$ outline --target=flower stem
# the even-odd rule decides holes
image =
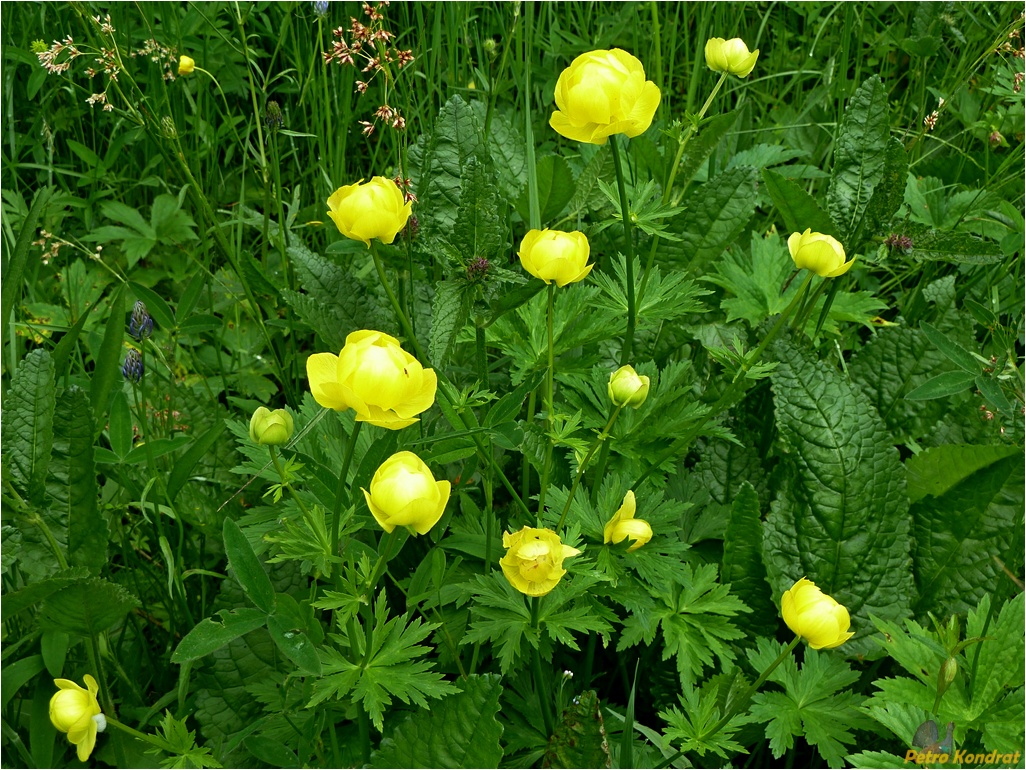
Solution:
[[[619,149],[619,143],[616,135],[610,135],[609,140],[614,162],[614,167],[620,201],[626,255],[627,324],[621,351],[620,362],[621,366],[627,365],[631,360],[636,321],[636,308],[634,270],[634,249],[630,211],[626,191],[624,174]]]
[[[553,717],[551,713],[551,700],[546,681],[543,676],[540,653],[540,632],[539,623],[540,597],[531,597],[531,627],[538,631],[538,645],[533,648],[532,660],[531,664],[537,696],[545,733],[546,741],[552,736],[554,731],[553,722]]]
[[[609,432],[622,408],[620,404],[615,409],[605,426],[596,438],[583,460],[579,466],[555,531],[559,535],[586,467],[599,446],[608,438]]]
[[[553,427],[554,369],[554,349],[553,338],[554,316],[554,299],[555,285],[550,283],[547,287],[548,291],[547,314],[547,330],[548,354],[545,399],[546,419],[546,451],[540,484],[538,514],[539,520],[543,513],[549,478],[553,449],[553,441],[551,435]]]
[[[115,719],[105,712],[104,715],[107,725],[115,728],[137,739],[144,741],[165,752],[171,754],[177,753],[170,745],[159,738],[155,736],[143,733],[122,723]]]
[[[363,423],[356,421],[344,449],[343,459],[338,482],[332,513],[331,535],[332,551],[333,556],[339,556],[339,544],[341,524],[341,514],[343,495],[348,499],[347,490],[348,473],[354,452],[356,441]],[[334,565],[332,570],[334,574]]]
[[[308,510],[302,500],[296,493],[291,484],[286,483],[286,478],[277,455],[276,449],[274,445],[269,445],[268,447],[271,458],[283,486],[287,488],[290,494],[304,515],[309,516]]]

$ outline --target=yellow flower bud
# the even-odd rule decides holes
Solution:
[[[653,532],[647,521],[634,518],[636,511],[636,497],[631,489],[626,495],[622,505],[604,527],[603,533],[604,543],[618,544],[627,538],[632,544],[626,550],[630,552],[637,550],[651,540]]]
[[[414,452],[402,451],[391,456],[376,471],[370,483],[370,491],[363,489],[367,504],[373,516],[386,532],[390,533],[398,526],[404,526],[423,536],[441,519],[450,496],[451,486],[449,481],[436,481],[427,465]]]
[[[803,577],[790,589],[784,592],[781,602],[782,617],[789,628],[796,634],[805,638],[813,649],[827,649],[837,647],[852,637],[855,633],[850,631],[850,616],[848,610],[831,597],[825,594],[812,582]]]
[[[391,244],[400,230],[404,228],[411,214],[412,202],[406,203],[402,192],[393,180],[377,175],[364,184],[362,179],[355,184],[341,187],[332,194],[327,201],[329,210],[328,215],[335,223],[339,231],[348,238],[362,241],[369,247],[371,238],[376,238],[386,244]]]
[[[258,444],[269,445],[280,445],[288,442],[294,432],[294,420],[286,409],[277,409],[272,411],[262,406],[256,409],[251,419],[249,432],[251,440]]]
[[[644,403],[648,396],[650,385],[650,377],[638,375],[632,366],[627,365],[620,368],[611,375],[608,386],[608,394],[610,399],[615,406],[627,406],[638,408]]]
[[[589,274],[594,265],[587,263],[590,253],[590,245],[585,235],[579,231],[567,232],[547,229],[543,230],[531,230],[523,237],[518,254],[522,265],[527,272],[549,284],[554,280],[559,287],[582,280]]]
[[[356,420],[397,431],[418,421],[416,415],[428,409],[434,402],[438,380],[433,369],[426,369],[412,356],[401,348],[398,340],[386,334],[370,330],[361,330],[349,334],[344,347],[338,356],[328,353],[313,354],[307,360],[307,374],[312,395],[321,406],[341,411],[351,408],[356,411]]]
[[[551,115],[550,126],[558,133],[572,140],[594,144],[605,144],[610,135],[621,134],[631,137],[639,136],[649,128],[661,98],[660,90],[653,82],[647,81],[643,65],[636,57],[620,49],[590,51],[580,55],[560,74],[555,89],[556,112]]]
[[[59,732],[67,733],[69,741],[76,746],[79,762],[86,762],[95,746],[97,733],[105,730],[106,722],[97,700],[98,684],[91,675],[87,674],[83,677],[88,690],[81,687],[73,681],[65,679],[55,679],[54,683],[59,689],[51,698],[49,706],[50,721]]]
[[[759,53],[758,49],[750,53],[747,46],[739,37],[728,40],[721,38],[712,38],[707,41],[705,48],[705,56],[707,64],[712,71],[723,72],[733,74],[741,78],[747,77],[753,69],[757,60]]]
[[[186,76],[191,74],[195,68],[195,60],[188,56],[182,55],[179,60],[179,65],[178,72],[179,76]]]
[[[788,239],[788,247],[792,258],[797,268],[805,268],[822,277],[838,277],[848,271],[856,258],[845,262],[846,255],[843,246],[834,238],[808,229],[803,233],[793,233]]]
[[[541,529],[525,526],[517,533],[503,533],[503,544],[508,553],[499,561],[503,572],[513,587],[519,591],[530,596],[542,596],[549,593],[566,573],[562,565],[565,558],[579,555],[579,550],[562,544],[558,535],[550,529]]]

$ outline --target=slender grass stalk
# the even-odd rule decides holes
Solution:
[[[553,338],[555,285],[550,283],[547,287],[547,368],[545,387],[546,430],[546,447],[545,458],[542,470],[539,493],[538,516],[540,522],[543,513],[552,460],[553,448],[553,440],[551,436],[554,425],[553,413],[554,385],[554,343]]]
[[[610,149],[612,153],[620,203],[626,253],[627,322],[620,358],[620,366],[628,365],[631,361],[636,323],[636,307],[634,269],[634,249],[631,214],[626,192],[624,172],[620,155],[618,137],[614,134],[609,137]]]
[[[598,434],[585,457],[579,466],[555,531],[558,535],[562,528],[587,465],[597,449],[608,438],[609,432],[616,420],[623,406],[619,404],[614,410],[602,431]]]
[[[546,740],[554,734],[554,719],[552,713],[552,702],[551,693],[541,665],[540,648],[540,597],[535,596],[530,598],[531,616],[531,628],[538,632],[539,645],[533,647],[531,661],[531,665],[535,688],[544,728]]]
[[[347,492],[348,474],[358,436],[363,423],[356,421],[344,447],[342,465],[339,476],[332,513],[331,525],[332,547],[332,555],[338,556],[341,524],[342,499],[350,502]],[[332,570],[333,576],[335,572],[334,566]]]

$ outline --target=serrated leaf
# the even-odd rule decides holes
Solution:
[[[866,651],[869,612],[889,619],[908,615],[913,594],[909,538],[911,533],[903,468],[885,427],[865,396],[853,388],[834,368],[782,342],[773,348],[782,361],[772,375],[776,423],[787,448],[789,474],[766,520],[764,550],[770,584],[778,597],[804,575],[849,609],[856,637],[845,645],[845,650]]]
[[[822,209],[813,197],[779,171],[763,169],[762,178],[766,185],[766,190],[781,216],[787,232],[803,232],[810,227],[813,231],[839,237],[840,233],[828,214]]]
[[[231,518],[225,518],[223,526],[223,537],[226,554],[232,571],[235,577],[253,603],[267,615],[275,611],[275,593],[268,576],[247,538],[236,523]]]
[[[495,172],[491,165],[472,157],[467,159],[462,171],[460,197],[456,220],[450,233],[445,233],[448,240],[462,254],[464,263],[479,257],[494,259],[506,247],[506,229],[504,219],[505,203],[495,182]]]
[[[883,177],[887,154],[890,127],[887,92],[879,76],[873,75],[860,86],[849,102],[835,140],[834,165],[827,197],[830,214],[847,240],[854,234],[875,189]]]
[[[902,232],[913,240],[913,245],[909,255],[916,260],[939,261],[958,264],[981,265],[995,264],[1002,261],[1005,257],[1000,245],[965,232],[949,232],[934,230],[926,226],[913,223],[906,223]]]
[[[753,612],[753,616],[739,618],[738,625],[755,633],[772,634],[778,623],[774,606],[769,599],[770,588],[767,582],[762,550],[763,534],[759,498],[754,487],[747,481],[743,480],[733,500],[723,542],[723,553],[721,573],[721,582],[729,584],[731,589]]]
[[[43,505],[47,470],[50,462],[53,440],[53,423],[56,401],[54,378],[54,365],[49,353],[40,348],[30,352],[20,363],[13,377],[3,405],[2,434],[3,442],[4,474],[21,494],[36,506]]]
[[[554,733],[549,740],[542,768],[611,768],[611,758],[601,710],[595,690],[587,690],[574,698],[572,704],[564,710],[554,728]],[[626,762],[621,754],[621,767],[630,767],[632,763]]]
[[[51,501],[51,511],[67,526],[68,561],[71,566],[84,566],[97,575],[105,564],[108,539],[108,526],[97,505],[97,486],[93,455],[93,419],[86,394],[75,385],[58,398],[54,419],[54,442],[46,489]]]
[[[171,657],[171,662],[180,664],[202,658],[221,648],[236,638],[263,626],[268,616],[263,611],[253,608],[239,607],[231,610],[222,610],[213,617],[200,621],[179,643]]]
[[[992,614],[989,596],[982,600],[977,608],[969,613],[966,625],[966,635],[971,638],[985,634],[988,638],[981,642],[972,694],[971,716],[981,716],[1015,687],[1021,694],[1024,675],[1024,594],[1020,592]],[[1021,697],[1018,701],[1018,723],[1022,724]]]
[[[8,593],[3,596],[3,609],[6,614],[13,615],[33,606],[64,587],[81,581],[89,576],[88,569],[81,567],[76,567],[60,571],[45,579],[27,584],[24,588],[16,592]]]
[[[481,127],[472,107],[458,95],[454,95],[443,105],[435,122],[423,176],[418,181],[417,195],[431,213],[433,224],[442,232],[450,230],[455,223],[460,199],[462,171],[469,158],[478,156],[484,149],[481,139]]]
[[[466,323],[468,318],[474,287],[464,281],[456,280],[446,280],[436,284],[432,312],[431,335],[429,346],[429,356],[433,366],[443,368],[450,355],[458,334]]]
[[[372,756],[370,766],[376,768],[458,768],[462,767],[497,768],[504,754],[499,741],[504,729],[496,718],[499,708],[499,698],[502,692],[501,678],[497,674],[471,675],[457,682],[460,691],[445,698],[428,710],[416,711],[399,724],[392,734],[383,739],[379,748]]]
[[[856,253],[862,250],[864,244],[888,224],[903,203],[908,167],[908,159],[902,144],[897,138],[891,137],[887,143],[883,169],[879,179],[874,184],[869,201],[847,241],[846,246],[848,253]]]
[[[1009,559],[1007,552],[1014,532],[1022,528],[1023,457],[1020,449],[1012,456],[997,460],[968,474],[945,489],[939,496],[925,495],[910,508],[913,519],[913,566],[919,597],[917,611],[960,612],[972,607],[1002,579],[1001,564]],[[943,448],[918,462],[920,472],[936,462],[932,475],[949,464],[953,456]]]
[[[75,582],[51,594],[41,606],[38,618],[41,628],[86,636],[93,636],[113,626],[124,618],[127,613],[139,605],[139,601],[121,586],[100,578],[90,578]]]

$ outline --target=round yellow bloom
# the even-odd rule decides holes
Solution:
[[[178,72],[179,76],[186,76],[192,74],[195,68],[195,60],[188,56],[182,55],[179,60],[179,65]]]
[[[531,230],[523,237],[518,254],[522,265],[527,272],[549,284],[553,281],[561,288],[568,284],[580,281],[590,273],[594,265],[587,263],[590,253],[590,245],[585,235],[579,231],[567,232],[546,229],[544,230]]]
[[[629,406],[635,408],[640,407],[646,401],[650,387],[650,377],[638,375],[631,365],[622,366],[610,376],[608,387],[608,394],[610,399],[615,406]]]
[[[251,440],[258,444],[269,445],[280,445],[288,442],[294,432],[294,420],[287,410],[283,409],[270,410],[260,405],[255,411],[251,419],[249,431]]]
[[[805,638],[813,649],[828,649],[837,647],[852,637],[855,633],[850,631],[850,616],[848,610],[831,597],[825,594],[812,582],[803,577],[782,595],[781,606],[782,617],[789,628],[797,635]]]
[[[86,762],[95,746],[97,733],[103,731],[106,726],[106,720],[102,713],[97,699],[98,685],[95,679],[87,673],[84,678],[87,689],[81,687],[73,681],[65,679],[55,679],[54,683],[59,689],[51,698],[49,708],[50,719],[56,729],[63,733],[67,733],[69,741],[76,746],[79,762]]]
[[[822,277],[838,277],[848,271],[856,258],[845,262],[845,251],[841,243],[831,236],[811,231],[810,227],[803,233],[793,233],[788,239],[788,249],[797,268],[805,268]]]
[[[634,518],[636,511],[636,497],[631,489],[626,495],[622,505],[604,527],[603,533],[604,543],[619,543],[626,539],[631,540],[631,544],[627,549],[628,553],[637,550],[651,540],[653,533],[650,525],[646,521]]]
[[[542,529],[525,526],[518,533],[503,533],[503,544],[508,553],[499,561],[503,572],[513,587],[519,591],[530,596],[542,596],[549,593],[566,573],[562,566],[564,559],[580,554],[579,550],[562,544],[558,535],[550,529]]]
[[[404,228],[411,214],[412,202],[406,203],[402,192],[393,180],[377,175],[364,185],[362,178],[355,184],[341,187],[332,194],[327,201],[329,210],[328,215],[335,223],[340,232],[350,239],[363,241],[369,247],[371,238],[376,238],[386,244],[391,244],[400,230]]]
[[[705,48],[705,56],[707,64],[713,71],[730,73],[742,78],[747,77],[753,69],[759,54],[758,48],[753,52],[749,52],[747,45],[739,37],[728,40],[720,38],[712,38],[707,41]]]
[[[393,455],[382,464],[375,473],[370,484],[370,491],[363,489],[367,504],[373,516],[386,532],[390,533],[398,526],[405,526],[422,535],[427,533],[441,518],[450,496],[451,486],[449,481],[436,481],[427,465],[414,452],[402,451]]]
[[[639,136],[649,128],[661,98],[660,89],[652,82],[646,80],[644,67],[636,57],[620,49],[590,51],[579,56],[559,75],[555,89],[555,100],[558,110],[551,115],[550,126],[558,133],[570,139],[591,144],[605,144],[610,135],[622,133],[629,137]]]
[[[313,354],[307,360],[307,374],[312,395],[321,406],[341,411],[351,408],[356,411],[356,420],[397,431],[418,421],[416,415],[428,409],[434,402],[438,380],[433,369],[426,369],[412,356],[402,349],[396,338],[378,331],[360,330],[348,335],[344,347],[338,356],[328,353]]]

